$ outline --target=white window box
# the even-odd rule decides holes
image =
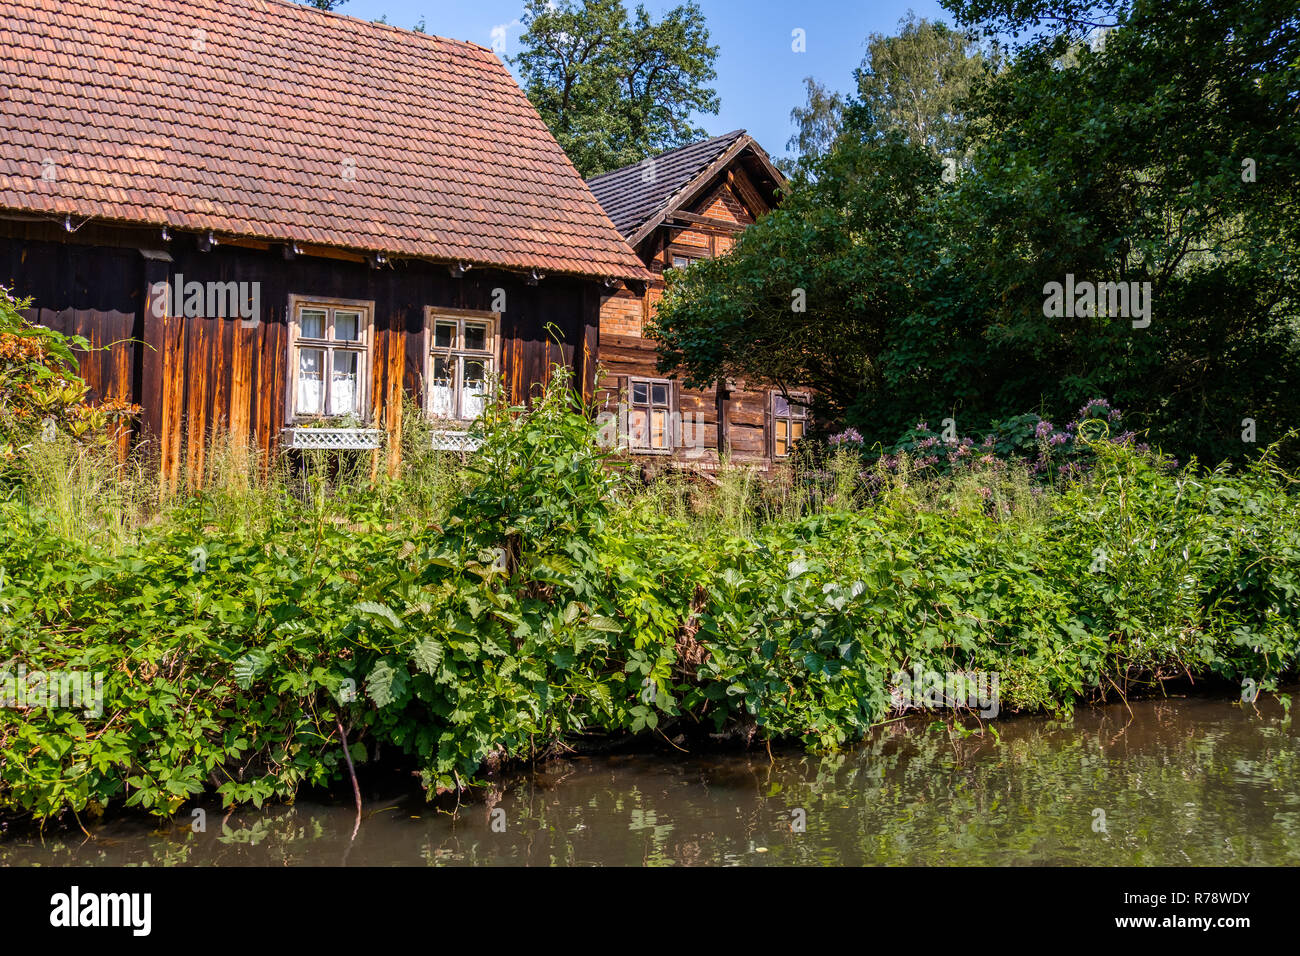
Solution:
[[[435,430],[432,435],[432,446],[434,450],[445,451],[475,451],[482,445],[482,440],[466,431],[452,430]]]
[[[364,428],[291,427],[284,430],[286,448],[313,450],[359,450],[376,449],[381,446],[382,433],[380,429]]]

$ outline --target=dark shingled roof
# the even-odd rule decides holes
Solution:
[[[638,163],[592,177],[587,182],[592,192],[623,236],[629,239],[652,217],[664,208],[671,198],[687,186],[746,133],[743,129],[673,149]]]
[[[507,268],[614,278],[645,278],[649,274],[612,224],[502,62],[485,47],[397,29],[278,0],[0,0],[0,208],[58,217],[84,217]]]

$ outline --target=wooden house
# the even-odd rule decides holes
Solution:
[[[399,447],[403,396],[446,425],[439,440],[457,448],[492,382],[503,381],[513,401],[524,401],[557,361],[568,366],[590,395],[594,388],[602,299],[620,288],[642,289],[653,277],[600,206],[499,58],[484,47],[376,24],[280,0],[0,0],[0,283],[32,301],[37,322],[90,340],[82,371],[96,393],[143,406],[139,437],[157,444],[165,477],[201,473],[208,436],[220,428],[268,454],[280,447],[347,448]]]
[[[766,153],[743,129],[672,150],[640,163],[590,178],[587,184],[654,278],[644,289],[625,286],[607,298],[600,312],[600,365],[603,372],[598,397],[618,420],[630,452],[648,462],[658,459],[671,466],[710,471],[724,455],[736,464],[767,470],[773,462],[788,456],[794,442],[803,434],[807,408],[774,390],[738,381],[721,382],[707,390],[684,389],[671,373],[658,370],[655,343],[643,333],[664,290],[664,270],[689,268],[693,261],[726,253],[744,229],[775,206],[785,179]]]

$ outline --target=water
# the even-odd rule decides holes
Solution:
[[[418,790],[383,798],[369,793],[360,832],[351,842],[355,811],[348,793],[331,804],[309,801],[224,814],[216,804],[206,805],[207,832],[193,832],[189,815],[161,825],[122,816],[90,827],[93,840],[72,827],[0,838],[0,864],[466,865],[937,864],[1254,865],[1300,863],[1300,734],[1277,703],[1260,701],[1259,711],[1223,700],[1190,698],[1081,709],[1071,722],[1021,717],[997,722],[1002,739],[957,737],[913,723],[889,725],[852,751],[826,757],[791,751],[691,755],[678,753],[596,757],[554,762],[509,780],[494,808],[480,803],[461,807],[456,816],[436,811]]]

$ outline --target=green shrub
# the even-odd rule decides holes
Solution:
[[[366,487],[311,473],[292,479],[239,482],[179,500],[110,546],[26,497],[0,502],[0,671],[90,671],[103,676],[103,712],[44,707],[0,708],[0,815],[45,819],[121,803],[166,815],[209,787],[230,804],[292,798],[299,786],[335,783],[344,772],[340,728],[358,762],[398,750],[416,763],[430,792],[467,786],[500,763],[591,734],[727,734],[749,739],[799,739],[816,748],[839,747],[895,713],[891,685],[900,669],[998,672],[1003,709],[1067,711],[1083,698],[1180,675],[1256,681],[1264,689],[1296,670],[1300,603],[1300,527],[1290,477],[1266,455],[1245,471],[1181,469],[1124,444],[1099,444],[1091,478],[1045,491],[1003,462],[953,476],[884,474],[867,504],[840,468],[807,492],[797,478],[782,491],[734,491],[666,508],[667,485],[640,489],[598,444],[595,417],[558,378],[530,411],[494,405],[481,423],[483,446],[458,478],[463,494],[430,493],[444,479],[408,476]]]
[[[82,442],[104,444],[115,440],[129,419],[141,411],[138,406],[107,397],[93,404],[86,400],[90,388],[79,376],[74,349],[88,349],[88,342],[80,336],[67,336],[29,321],[22,313],[31,307],[31,300],[14,298],[10,290],[0,285],[0,480],[25,450],[40,442],[51,442],[62,436],[71,436]]]

